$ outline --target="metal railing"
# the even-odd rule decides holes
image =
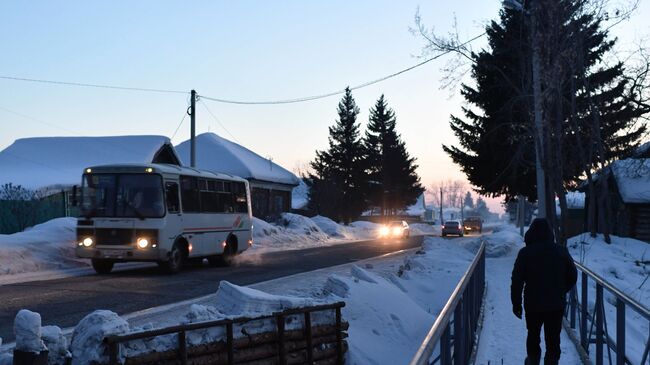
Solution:
[[[455,364],[461,365],[469,364],[471,355],[476,341],[476,333],[485,285],[485,243],[482,243],[470,266],[461,279],[413,358],[409,365],[438,364],[446,365]],[[436,345],[439,345],[439,352],[436,352]]]
[[[581,273],[581,293],[579,301],[577,286],[572,289],[565,313],[571,328],[575,330],[577,324],[579,328],[580,345],[588,355],[591,345],[595,344],[595,357],[596,365],[602,365],[605,358],[605,348],[607,351],[609,364],[624,365],[646,365],[650,363],[649,357],[650,343],[650,333],[645,341],[646,345],[642,352],[639,348],[629,349],[626,345],[626,309],[630,308],[650,324],[650,310],[627,295],[581,264],[576,262],[576,266]],[[615,309],[615,338],[611,337],[609,332],[605,307],[605,303],[610,303]],[[595,283],[595,301],[592,308],[589,304],[589,279]],[[614,304],[604,298],[604,289],[613,296]],[[632,354],[641,361],[636,362],[628,356]]]
[[[277,364],[287,364],[287,352],[285,348],[285,320],[288,316],[304,314],[304,328],[307,346],[306,353],[308,363],[313,363],[313,351],[312,340],[311,313],[335,310],[336,346],[336,364],[343,364],[344,356],[342,308],[346,305],[344,301],[330,304],[291,309],[265,316],[250,318],[239,318],[210,321],[181,325],[122,335],[113,335],[105,338],[104,342],[108,348],[109,365],[119,365],[120,344],[135,340],[152,338],[165,335],[176,334],[178,338],[178,347],[177,351],[179,363],[184,365],[188,363],[188,349],[186,337],[188,331],[198,330],[217,327],[225,327],[226,331],[225,343],[227,351],[227,364],[235,364],[234,338],[233,331],[234,325],[268,319],[275,319],[277,327]]]

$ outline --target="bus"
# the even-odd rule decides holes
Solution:
[[[205,258],[213,265],[228,265],[233,257],[252,245],[252,220],[249,184],[244,178],[166,164],[125,164],[87,167],[83,172],[79,206],[81,211],[77,224],[76,256],[91,259],[92,266],[97,273],[104,274],[111,272],[115,263],[134,261],[155,262],[168,273],[177,273],[188,260],[201,260]]]

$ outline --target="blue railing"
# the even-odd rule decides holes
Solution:
[[[476,334],[485,286],[485,243],[481,243],[479,250],[468,269],[461,279],[415,355],[409,365],[437,364],[448,365],[453,364],[464,365],[469,364],[476,340]]]
[[[626,309],[630,309],[637,313],[641,322],[635,321],[631,323],[641,328],[642,321],[647,321],[650,329],[650,310],[627,295],[581,264],[576,262],[576,266],[581,273],[581,287],[579,300],[577,286],[571,292],[565,315],[569,322],[570,327],[575,330],[577,325],[579,329],[580,346],[589,355],[594,344],[595,356],[589,356],[595,359],[596,365],[602,365],[606,357],[605,350],[607,351],[608,364],[625,365],[646,365],[650,363],[649,355],[650,347],[650,332],[644,340],[646,346],[642,348],[627,346],[626,337],[626,330],[630,329],[629,322],[626,322]],[[610,320],[615,317],[614,328],[608,327],[606,303],[610,304],[615,310],[615,314],[609,316]],[[591,306],[589,300],[590,296],[589,283],[590,279],[595,285],[595,300]],[[611,295],[609,300],[605,300],[604,291]],[[610,329],[616,332],[613,338],[610,334]]]

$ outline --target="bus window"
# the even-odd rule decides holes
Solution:
[[[248,211],[246,188],[244,183],[233,183],[233,193],[235,197],[235,208],[236,212],[241,213],[247,213]]]
[[[181,176],[180,180],[181,188],[181,197],[183,209],[184,212],[200,212],[200,206],[199,193],[197,184],[197,178],[189,176]]]
[[[218,193],[220,212],[227,213],[234,213],[233,198],[233,197],[232,193]]]
[[[171,213],[178,213],[180,210],[180,204],[178,190],[178,184],[174,182],[166,182],[165,186],[166,192],[166,196],[167,210]]]

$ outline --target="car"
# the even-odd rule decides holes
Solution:
[[[464,233],[465,233],[475,232],[482,233],[482,219],[479,217],[467,217],[463,222],[464,229]]]
[[[455,220],[449,220],[451,221],[446,221],[442,227],[442,236],[445,237],[448,235],[457,235],[461,237],[463,237],[464,233],[464,231],[460,222],[461,221]]]
[[[410,228],[407,222],[403,221],[391,221],[381,227],[379,232],[381,237],[397,237],[408,238],[410,235]]]

